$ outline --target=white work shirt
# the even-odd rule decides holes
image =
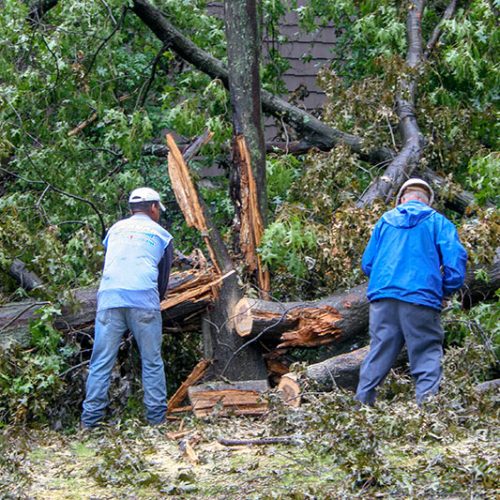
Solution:
[[[145,214],[137,213],[127,219],[122,220],[113,225],[108,232],[103,242],[106,249],[106,254],[103,274],[98,293],[98,311],[113,308],[123,307],[151,309],[158,310],[160,306],[158,287],[158,265],[172,239],[171,234]]]

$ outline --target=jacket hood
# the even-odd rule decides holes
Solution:
[[[403,204],[397,206],[397,207],[383,215],[382,219],[387,223],[394,227],[401,228],[411,228],[416,226],[421,222],[431,216],[435,211],[431,207],[420,201],[413,200]]]

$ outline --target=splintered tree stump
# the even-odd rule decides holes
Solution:
[[[261,379],[266,376],[265,365],[257,345],[242,349],[244,341],[234,334],[234,307],[243,296],[231,257],[217,228],[211,219],[209,210],[200,197],[190,176],[189,169],[172,136],[166,135],[169,148],[168,167],[174,193],[188,225],[199,230],[207,246],[212,261],[219,275],[225,274],[220,284],[220,289],[212,307],[208,308],[202,323],[204,344],[204,357],[215,360],[207,374],[208,380],[223,376],[230,380],[240,380]]]
[[[218,382],[213,382],[189,387],[188,392],[189,397],[195,416],[200,417],[206,417],[213,413],[220,416],[235,415],[263,415],[268,409],[268,403],[264,400],[263,396],[270,389],[267,380],[252,380],[250,381],[241,381],[232,383]]]

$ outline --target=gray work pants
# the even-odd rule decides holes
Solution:
[[[370,311],[369,330],[371,339],[370,350],[361,367],[356,399],[365,404],[373,405],[376,397],[376,389],[384,380],[405,343],[408,351],[411,373],[416,382],[416,398],[419,405],[429,396],[438,392],[442,374],[441,362],[443,353],[442,346],[444,335],[440,322],[440,312],[432,308],[392,299],[383,299],[370,303]]]

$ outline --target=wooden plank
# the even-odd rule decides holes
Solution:
[[[210,382],[190,387],[189,392],[190,396],[197,393],[211,390],[215,391],[230,390],[239,390],[243,391],[248,390],[264,393],[270,388],[267,380],[250,380],[248,381],[220,382]]]
[[[196,409],[211,407],[220,403],[224,406],[236,406],[240,405],[243,406],[256,404],[262,394],[254,391],[231,391],[228,390],[224,391],[210,391],[197,393],[193,401],[193,408]]]
[[[217,407],[219,415],[226,415],[230,414],[241,415],[259,415],[264,413],[268,410],[268,406],[267,402],[262,400],[263,394],[270,388],[267,380],[255,380],[253,381],[241,381],[233,383],[215,382],[189,387],[188,392],[189,396],[195,415],[199,417],[209,416]]]

